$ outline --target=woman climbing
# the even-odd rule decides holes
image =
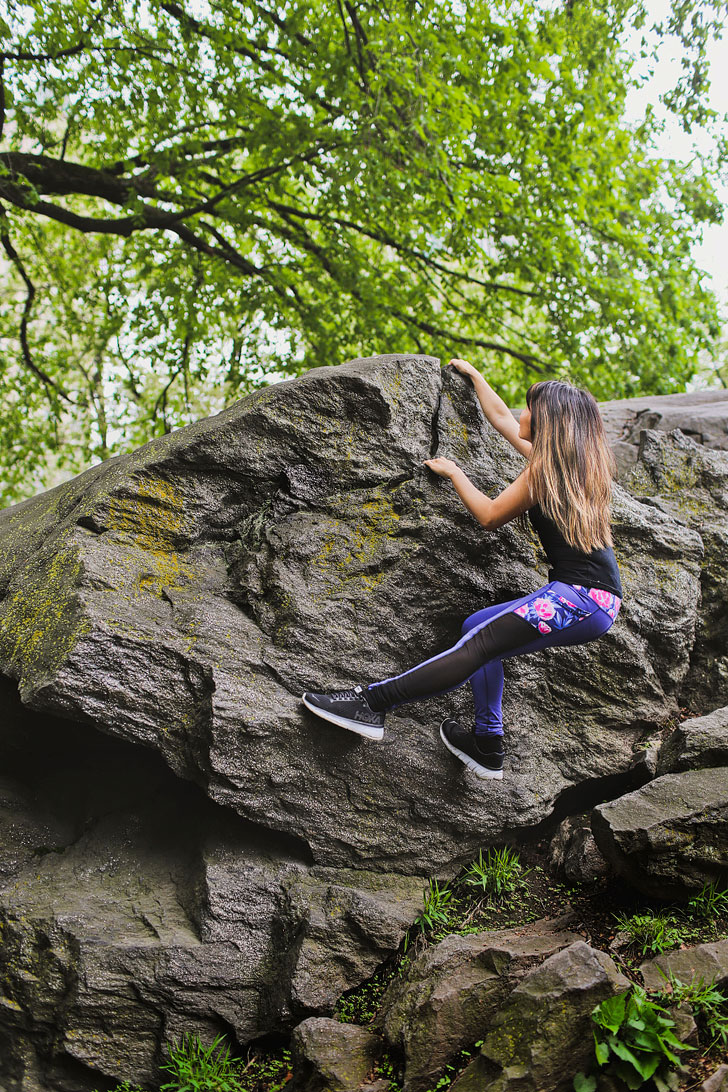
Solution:
[[[482,494],[453,461],[440,457],[424,461],[431,470],[450,481],[467,509],[487,530],[495,530],[527,511],[550,564],[547,584],[524,597],[485,608],[466,618],[459,643],[397,676],[340,692],[303,694],[304,705],[319,717],[371,739],[383,737],[385,713],[403,704],[440,695],[470,681],[475,705],[474,730],[467,730],[453,719],[444,720],[439,733],[446,747],[480,778],[502,779],[504,753],[501,702],[503,687],[502,660],[547,648],[588,642],[607,632],[619,612],[622,590],[610,532],[610,503],[613,462],[596,401],[590,393],[553,379],[530,386],[518,426],[506,405],[474,367],[464,360],[452,359],[449,363],[472,381],[487,420],[529,461],[523,473],[494,500]]]

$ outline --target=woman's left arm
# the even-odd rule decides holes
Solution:
[[[464,472],[451,460],[441,457],[433,459],[425,460],[425,464],[437,474],[450,479],[456,491],[466,507],[485,529],[494,530],[506,524],[533,506],[534,501],[531,495],[528,479],[528,468],[510,485],[495,498],[491,499],[475,487]]]

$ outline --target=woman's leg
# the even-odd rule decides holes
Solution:
[[[474,729],[476,734],[486,736],[503,736],[502,702],[504,675],[501,657],[486,663],[475,672],[469,680],[473,696],[475,719]],[[491,606],[474,613],[464,621],[461,634],[465,636],[476,627],[494,618],[507,607],[515,607],[521,600],[514,600]]]
[[[374,711],[384,712],[410,702],[436,696],[458,687],[471,678],[484,666],[494,661],[551,647],[586,642],[601,636],[612,625],[612,620],[593,600],[560,582],[553,582],[528,596],[500,605],[495,613],[476,625],[466,633],[456,645],[409,670],[393,678],[370,684],[365,691],[366,700]],[[528,622],[521,612],[532,620]]]

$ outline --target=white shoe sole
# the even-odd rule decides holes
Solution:
[[[440,727],[440,737],[447,748],[451,753],[457,757],[480,779],[484,779],[503,780],[503,770],[492,770],[486,767],[479,765],[471,756],[457,748],[449,742],[444,733],[442,727]]]
[[[319,717],[336,725],[349,730],[365,738],[376,740],[382,740],[384,733],[384,726],[373,726],[364,724],[323,710],[309,702],[303,694],[302,700],[307,709]]]

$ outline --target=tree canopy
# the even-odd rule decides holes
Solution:
[[[702,225],[721,219],[709,164],[682,165],[655,155],[653,115],[634,126],[623,115],[632,72],[622,43],[625,26],[645,18],[640,8],[623,0],[569,0],[564,6],[524,0],[283,0],[275,4],[230,0],[8,0],[0,22],[0,222],[6,290],[0,303],[0,389],[5,410],[0,424],[0,475],[6,500],[38,487],[50,457],[73,469],[210,411],[273,378],[356,356],[395,351],[468,356],[515,402],[534,378],[565,374],[606,398],[681,389],[718,333],[715,303],[690,255]],[[698,1],[679,0],[671,27],[697,46],[695,62],[672,97],[688,124],[704,121],[704,44],[712,25]]]

